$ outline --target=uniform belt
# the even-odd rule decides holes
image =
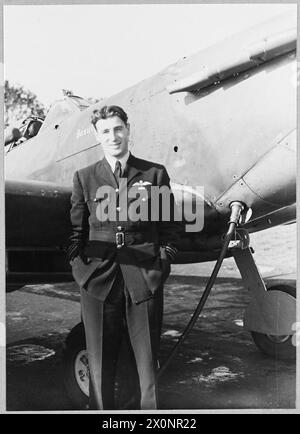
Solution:
[[[107,242],[111,244],[115,244],[117,248],[121,248],[124,246],[128,246],[136,244],[142,244],[147,242],[152,243],[157,241],[151,234],[143,233],[133,233],[121,231],[114,232],[90,231],[90,241],[98,241]]]

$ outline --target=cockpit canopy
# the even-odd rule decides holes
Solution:
[[[8,128],[5,133],[5,146],[7,146],[7,152],[9,152],[16,147],[39,134],[50,126],[61,124],[65,119],[72,115],[82,111],[90,107],[91,103],[85,99],[78,96],[74,95],[69,91],[63,91],[65,97],[61,100],[54,102],[51,106],[45,118],[34,116],[30,116],[22,121],[21,125],[17,127]]]
[[[57,101],[52,104],[46,116],[43,126],[42,131],[51,126],[55,124],[59,125],[62,121],[71,115],[84,110],[90,107],[91,103],[85,99],[74,95],[69,92],[65,92],[65,98]]]

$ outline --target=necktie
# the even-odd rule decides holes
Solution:
[[[117,161],[116,164],[114,174],[116,180],[119,186],[119,181],[122,175],[122,167],[120,161]]]

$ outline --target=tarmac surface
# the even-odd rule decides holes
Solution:
[[[159,381],[159,397],[161,410],[178,409],[212,409],[295,409],[296,391],[296,367],[294,362],[279,361],[268,357],[258,350],[249,333],[243,330],[243,316],[250,297],[244,288],[233,260],[227,258],[205,308],[191,333],[168,368]],[[80,320],[79,292],[74,283],[50,285],[29,285],[18,291],[7,294],[6,308],[7,316],[7,411],[63,411],[76,410],[70,401],[64,388],[62,366],[62,346],[68,333]],[[172,273],[165,286],[165,308],[161,352],[162,363],[184,329],[197,304],[214,264],[176,265],[172,267]],[[261,272],[266,279],[282,276],[289,281],[295,279],[296,261],[296,225],[290,225],[251,235],[251,244],[256,251],[255,258]]]

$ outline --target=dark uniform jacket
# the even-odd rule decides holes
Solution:
[[[181,229],[181,225],[174,220],[174,196],[170,194],[170,221],[163,221],[162,208],[162,201],[159,207],[152,197],[152,186],[165,186],[170,187],[170,179],[164,166],[140,159],[130,155],[119,186],[106,159],[75,172],[73,183],[71,218],[73,232],[70,238],[69,257],[74,258],[71,262],[74,277],[80,287],[87,289],[90,294],[100,300],[104,301],[113,285],[120,269],[133,302],[138,303],[146,300],[154,296],[156,291],[160,288],[170,271],[170,261],[165,249],[176,247]],[[99,218],[103,213],[103,205],[108,203],[107,196],[101,197],[99,187],[108,186],[115,195],[117,199],[115,204],[113,194],[109,198],[111,209],[116,208],[116,219],[107,219]],[[138,209],[136,199],[140,204],[146,201],[148,205],[148,218],[143,220],[132,219],[131,213],[128,218],[124,218],[124,208]],[[131,196],[126,203],[122,198],[126,192],[131,191]],[[132,195],[136,191],[142,195]]]

